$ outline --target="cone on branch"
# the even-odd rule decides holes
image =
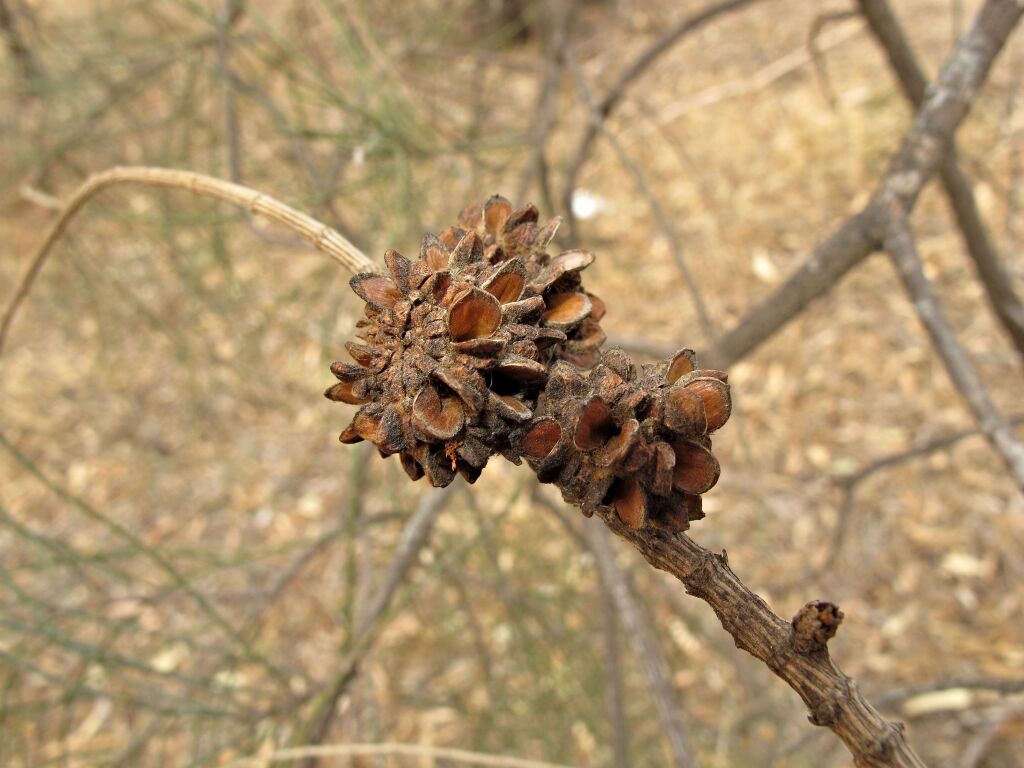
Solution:
[[[516,433],[515,446],[543,482],[556,483],[566,501],[580,506],[585,515],[612,510],[629,526],[637,529],[649,524],[673,530],[685,530],[691,520],[703,518],[700,495],[715,485],[721,469],[711,450],[710,435],[730,417],[731,405],[727,376],[723,372],[698,369],[692,350],[681,350],[670,362],[637,368],[623,350],[612,349],[587,373],[564,362],[555,363],[539,399],[533,421]]]
[[[329,399],[363,406],[341,436],[341,442],[372,441],[383,455],[400,454],[403,467],[413,480],[425,475],[434,486],[449,485],[457,471],[473,483],[492,454],[499,453],[518,463],[509,441],[512,430],[532,418],[535,401],[552,361],[561,357],[582,364],[594,359],[604,337],[598,324],[604,305],[581,289],[579,272],[593,262],[593,255],[576,249],[551,258],[546,252],[559,220],[539,228],[537,210],[532,205],[513,211],[509,201],[496,196],[463,212],[459,225],[423,239],[418,260],[412,261],[393,250],[384,254],[389,275],[359,274],[351,279],[352,288],[367,304],[357,327],[358,342],[345,345],[354,362],[335,362],[330,369],[340,381],[325,392]]]
[[[339,381],[324,394],[330,399],[362,406],[340,437],[343,443],[371,440],[383,456],[398,454],[406,472],[415,480],[425,475],[434,486],[446,486],[458,472],[473,483],[491,456],[499,453],[518,465],[524,457],[542,482],[556,483],[567,501],[579,505],[585,514],[614,511],[631,528],[652,525],[678,531],[702,516],[700,495],[715,485],[721,468],[711,451],[710,435],[727,421],[732,406],[725,373],[698,369],[693,351],[682,350],[666,363],[637,367],[623,350],[599,351],[605,337],[600,325],[605,304],[582,287],[581,273],[595,258],[587,251],[571,250],[552,257],[546,252],[558,226],[557,218],[541,227],[535,206],[514,209],[506,199],[496,196],[464,209],[457,225],[423,239],[418,260],[410,260],[393,250],[385,254],[388,275],[360,274],[350,280],[354,291],[367,303],[354,341],[345,345],[354,362],[335,362],[330,368]]]

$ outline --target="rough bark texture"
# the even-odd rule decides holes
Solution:
[[[923,763],[905,740],[903,723],[887,721],[860,693],[854,681],[842,672],[831,659],[826,647],[806,653],[800,651],[805,645],[791,623],[774,613],[763,599],[744,585],[729,566],[727,556],[706,550],[684,534],[647,529],[640,531],[630,529],[613,514],[601,516],[611,530],[628,541],[655,567],[670,573],[681,581],[688,592],[709,604],[738,647],[757,658],[794,689],[808,707],[810,720],[813,724],[830,728],[848,747],[857,766],[865,768],[922,767]]]

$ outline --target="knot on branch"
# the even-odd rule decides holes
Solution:
[[[604,303],[582,287],[581,272],[595,260],[587,251],[570,250],[553,257],[546,252],[559,223],[558,218],[541,227],[537,209],[530,204],[515,211],[506,199],[497,196],[465,208],[457,225],[423,239],[418,261],[389,250],[385,257],[389,275],[359,274],[350,283],[367,305],[358,326],[359,342],[345,345],[355,363],[335,362],[330,369],[340,381],[325,392],[329,399],[362,406],[340,437],[343,443],[371,440],[383,456],[397,454],[412,480],[425,476],[435,486],[448,486],[457,473],[474,483],[491,456],[499,453],[518,465],[524,458],[541,481],[558,485],[566,501],[580,506],[585,515],[614,513],[627,527],[680,531],[702,516],[700,495],[717,483],[721,467],[711,451],[710,434],[727,422],[732,408],[726,373],[698,368],[693,350],[684,349],[662,364],[637,366],[623,350],[602,351]]]
[[[793,646],[798,653],[806,655],[825,650],[828,642],[835,634],[844,617],[842,611],[833,603],[825,601],[812,601],[803,606],[794,617],[791,623],[793,631],[792,640]]]

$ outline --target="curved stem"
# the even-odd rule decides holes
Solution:
[[[20,306],[24,301],[50,253],[74,217],[92,197],[109,187],[125,183],[188,190],[198,195],[230,202],[255,214],[260,214],[292,231],[332,258],[351,273],[379,271],[379,267],[355,246],[334,229],[268,195],[239,184],[192,172],[156,167],[115,167],[91,176],[75,191],[47,232],[42,243],[33,256],[0,320],[0,355],[2,355],[9,329]]]

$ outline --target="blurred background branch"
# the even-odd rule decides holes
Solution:
[[[1011,2],[709,3],[685,9],[661,0],[407,4],[295,0],[34,3],[4,0],[0,4],[0,280],[7,303],[62,200],[92,174],[114,166],[157,166],[237,179],[327,223],[374,262],[387,246],[412,251],[422,233],[453,221],[464,202],[513,191],[572,221],[578,242],[599,255],[587,284],[609,304],[605,329],[660,358],[707,335],[676,258],[682,252],[718,335],[704,362],[728,363],[745,433],[715,437],[725,471],[692,535],[711,553],[725,549],[750,586],[786,616],[817,595],[837,601],[848,615],[832,649],[886,718],[903,718],[928,764],[1015,765],[1022,663],[1015,624],[1024,576],[1021,492],[980,432],[887,261],[866,257],[883,246],[882,197],[910,215],[920,272],[996,413],[1014,414],[1022,368],[1019,337],[1022,46]],[[738,653],[712,613],[624,549],[617,560],[661,668],[659,694],[678,708],[667,720],[619,606],[602,587],[598,557],[551,515],[537,513],[528,472],[494,461],[464,502],[432,512],[428,543],[408,546],[433,501],[391,464],[333,442],[344,419],[318,398],[360,308],[337,267],[247,212],[131,185],[91,200],[43,270],[9,334],[0,368],[0,763],[220,765],[250,758],[360,765],[412,765],[450,749],[567,765],[660,765],[681,754],[670,723],[685,723],[685,751],[696,765],[761,765],[777,750],[784,765],[846,766],[850,757],[804,723],[805,707],[754,659]],[[982,44],[968,82],[932,77],[963,33]],[[949,155],[938,150],[960,122],[956,98],[929,112],[929,94],[948,86],[974,104]],[[332,746],[370,743],[377,754],[331,756]],[[1019,418],[997,424],[1005,447],[1019,440]],[[415,756],[383,751],[392,741],[412,745]],[[946,191],[925,186],[933,168]]]

